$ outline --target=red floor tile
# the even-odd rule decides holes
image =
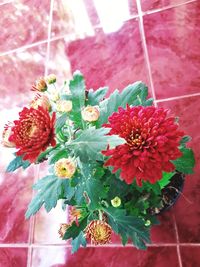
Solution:
[[[39,77],[44,75],[44,68],[46,53],[46,44],[41,45],[14,53],[3,56],[0,57],[0,69],[4,71],[0,71],[0,82],[1,80],[0,89],[0,110],[4,109],[4,113],[7,110],[6,116],[10,112],[12,108],[21,107],[29,103],[28,101],[34,97],[34,93],[31,91],[31,87],[35,80]],[[13,115],[17,112],[13,111]]]
[[[0,20],[1,38],[0,49],[0,53],[8,51],[29,44],[31,44],[38,41],[47,39],[48,25],[50,2],[47,0],[40,1],[38,0],[24,0],[20,1],[10,1],[10,3],[0,6],[0,11],[1,15]]]
[[[129,247],[123,248],[112,248],[104,247],[92,248],[80,249],[76,254],[72,255],[69,249],[62,247],[55,247],[41,248],[33,248],[32,259],[32,267],[65,267],[63,266],[72,267],[126,267],[168,267],[169,265],[172,267],[179,267],[176,247],[152,247],[145,251],[140,251],[134,248]]]
[[[200,223],[199,225],[200,218],[199,207],[200,195],[199,197],[200,181],[199,173],[200,167],[200,154],[199,149],[200,137],[199,130],[200,120],[199,116],[200,108],[200,97],[191,97],[189,98],[181,99],[174,101],[168,101],[160,103],[159,102],[159,106],[172,109],[172,114],[177,115],[180,119],[180,127],[184,130],[186,134],[190,135],[193,139],[189,145],[194,149],[196,161],[195,175],[187,175],[184,187],[183,194],[178,201],[174,208],[175,215],[177,224],[180,242],[191,243],[200,243]]]
[[[147,11],[160,8],[176,5],[184,3],[185,3],[189,0],[141,0],[141,4],[142,8],[143,11]]]
[[[114,33],[106,34],[101,29],[97,29],[94,36],[72,41],[62,39],[57,41],[51,42],[51,53],[49,66],[53,66],[48,72],[58,72],[63,73],[63,77],[69,77],[70,73],[78,69],[85,75],[87,88],[92,88],[96,89],[102,86],[108,85],[110,88],[110,92],[117,88],[121,90],[128,84],[138,80],[142,80],[148,84],[149,84],[149,80],[142,47],[138,25],[138,21],[133,19],[126,22],[120,30]],[[67,62],[64,65],[63,62]]]
[[[144,24],[147,46],[149,54],[152,73],[156,96],[157,99],[168,98],[173,96],[177,96],[195,93],[199,92],[200,81],[199,76],[200,63],[199,44],[200,29],[198,25],[200,24],[200,1],[196,1],[189,4],[170,9],[160,12],[158,12],[144,16]]]
[[[180,246],[180,250],[182,261],[182,266],[185,267],[199,267],[200,263],[200,246]]]
[[[27,265],[27,255],[28,251],[27,248],[0,248],[0,267],[26,267]]]

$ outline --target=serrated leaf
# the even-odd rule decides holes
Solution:
[[[70,117],[73,121],[76,127],[80,127],[82,130],[84,127],[84,123],[82,119],[81,112],[81,111],[85,104],[85,84],[83,76],[79,71],[76,71],[73,75],[73,80],[71,80],[69,84],[70,90],[72,96],[72,100],[73,108],[69,115],[70,115]]]
[[[100,101],[103,99],[106,94],[108,90],[108,87],[102,87],[104,88],[99,88],[99,89],[95,91],[91,89],[89,90],[88,95],[88,101],[87,101],[88,103],[87,104],[92,106],[99,105]]]
[[[64,197],[68,199],[68,200],[72,200],[70,199],[74,196],[75,192],[75,188],[70,185],[70,181],[68,179],[64,179],[66,180],[63,180],[62,187],[63,185],[63,191],[64,191],[63,193]]]
[[[192,138],[191,137],[186,135],[185,137],[184,135],[180,142],[181,147],[185,147],[186,143],[190,141],[191,141]]]
[[[74,140],[67,146],[72,149],[77,158],[78,156],[82,162],[87,162],[89,159],[95,161],[99,159],[99,157],[102,157],[101,152],[101,151],[106,149],[109,144],[110,148],[112,148],[118,145],[125,143],[125,140],[115,135],[111,135],[111,136],[106,135],[111,130],[107,128],[105,128],[95,129],[95,127],[91,127],[91,128],[84,130],[77,139]]]
[[[57,118],[56,123],[56,129],[60,130],[65,124],[67,119],[67,113],[63,113],[60,117]]]
[[[172,172],[168,173],[164,172],[163,173],[162,179],[158,181],[159,184],[161,189],[162,189],[167,185],[168,185],[172,177],[175,173],[176,172]]]
[[[108,216],[109,222],[111,225],[113,230],[115,231],[117,230],[116,234],[120,234],[123,239],[124,239],[124,234],[126,233],[128,239],[128,237],[133,238],[138,242],[134,243],[138,248],[144,249],[145,243],[149,243],[150,242],[150,238],[149,229],[144,226],[144,221],[138,217],[137,217],[130,215],[126,215],[126,211],[121,209],[115,209],[111,207],[107,208],[104,208],[104,210],[107,214]]]
[[[16,156],[9,164],[7,167],[6,172],[13,172],[17,169],[21,167],[24,169],[25,169],[31,165],[31,163],[30,162],[26,160],[26,161],[23,160],[21,156]]]
[[[62,185],[63,181],[55,176],[53,175],[49,175],[39,180],[33,187],[33,189],[38,191],[36,195],[34,197],[29,205],[25,215],[26,219],[33,215],[40,209],[43,204],[47,212],[48,212],[53,208],[55,207],[60,196],[62,192]]]
[[[73,239],[71,243],[72,245],[72,253],[74,253],[79,249],[81,245],[84,247],[86,247],[87,244],[86,239],[82,231],[81,231],[78,236],[74,239]]]
[[[99,105],[100,109],[100,117],[98,121],[96,123],[99,128],[100,126],[108,121],[108,117],[112,115],[112,113],[117,111],[119,107],[121,107],[125,108],[127,104],[132,105],[134,104],[134,101],[138,101],[138,97],[143,92],[141,91],[147,89],[146,85],[141,82],[136,82],[136,83],[129,85],[125,88],[123,90],[120,94],[118,90],[116,90],[111,94],[109,98],[102,101],[101,101]]]
[[[90,210],[96,210],[100,208],[100,206],[99,202],[101,197],[105,196],[104,189],[104,187],[101,181],[93,178],[86,179],[85,190],[87,193],[90,200],[89,207]]]
[[[47,159],[47,157],[52,151],[56,151],[56,149],[61,145],[56,145],[55,147],[51,147],[45,151],[40,154],[37,159],[37,163],[39,163]]]
[[[181,157],[177,159],[172,161],[172,162],[175,166],[177,171],[187,174],[191,174],[193,173],[193,169],[195,164],[195,160],[194,155],[192,149],[183,147],[179,150],[184,154]]]
[[[52,155],[50,159],[49,164],[53,164],[59,160],[59,159],[63,158],[67,158],[68,156],[68,150],[67,152],[66,148],[60,150],[59,151]]]
[[[77,227],[77,225],[74,221],[72,224],[67,230],[64,235],[63,240],[66,240],[71,238],[74,239],[79,235],[79,233],[85,229],[87,225],[87,217],[89,216],[86,216],[86,217],[79,221],[79,225]]]

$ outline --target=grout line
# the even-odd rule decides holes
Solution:
[[[4,52],[0,53],[0,57],[3,56],[4,56],[14,53],[21,52],[25,50],[39,45],[44,44],[48,42],[48,40],[42,40],[31,44],[25,45],[18,48],[13,49],[6,52]]]
[[[48,33],[47,46],[47,50],[45,64],[45,75],[44,73],[45,77],[48,73],[48,66],[50,55],[50,50],[51,36],[52,24],[53,18],[53,14],[54,0],[51,0],[50,3],[50,11],[49,18]]]
[[[183,267],[182,262],[180,251],[180,245],[178,231],[176,220],[175,216],[173,213],[173,218],[175,230],[175,232],[177,243],[177,252],[179,264],[179,267]]]
[[[40,248],[53,247],[57,247],[70,248],[72,247],[71,244],[41,244],[37,243],[33,244],[23,243],[12,243],[14,244],[9,243],[5,244],[0,244],[0,248],[37,248],[42,247]],[[100,246],[96,246],[89,244],[87,244],[87,247],[93,247],[98,248],[98,247],[102,248],[103,247],[107,248],[112,247],[135,247],[131,244],[128,244],[125,246],[119,243],[120,244],[116,244],[112,243],[114,244],[109,244]],[[155,244],[148,244],[147,247],[177,247],[177,244],[175,243],[159,243]],[[179,243],[178,246],[185,247],[183,246],[192,247],[200,247],[200,243]]]
[[[197,0],[189,0],[189,1],[177,4],[165,6],[165,7],[155,9],[147,11],[142,11],[143,16],[144,15],[148,15],[164,11],[170,9],[174,8],[188,4],[195,2],[197,2]]]
[[[139,26],[141,38],[142,44],[143,47],[145,60],[147,65],[148,73],[150,81],[150,85],[152,93],[152,96],[154,100],[154,105],[157,106],[155,91],[152,75],[150,62],[149,57],[147,46],[146,40],[144,27],[143,20],[143,15],[142,13],[140,0],[136,0],[137,7],[138,11],[139,19]]]
[[[168,98],[156,100],[157,103],[162,102],[168,101],[177,100],[185,98],[193,97],[198,96],[200,96],[200,93],[193,93],[195,94],[190,94],[186,95],[178,96]]]

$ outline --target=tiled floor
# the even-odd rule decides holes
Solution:
[[[142,80],[148,84],[150,90],[149,95],[155,96],[157,105],[171,109],[172,113],[180,117],[180,124],[185,131],[194,138],[190,144],[194,149],[197,162],[195,174],[187,177],[183,193],[175,207],[170,211],[165,213],[160,217],[161,225],[156,227],[152,231],[152,242],[147,251],[139,251],[129,245],[124,248],[119,243],[119,239],[113,236],[113,243],[106,247],[81,249],[76,255],[70,255],[70,244],[62,241],[58,238],[57,231],[60,222],[66,222],[66,215],[59,206],[48,215],[43,210],[34,218],[29,221],[24,220],[25,210],[32,196],[31,184],[44,174],[46,169],[45,164],[39,169],[30,169],[25,172],[19,171],[13,174],[5,174],[5,168],[12,157],[12,150],[1,148],[0,153],[1,176],[0,181],[0,267],[102,267],[200,267],[200,211],[199,204],[200,176],[200,136],[199,132],[200,118],[200,0],[194,0],[58,0],[45,1],[33,0],[0,0],[0,116],[0,131],[8,120],[12,120],[15,113],[32,98],[31,86],[35,78],[51,72],[57,73],[61,84],[61,79],[69,79],[74,70],[79,69],[84,73],[87,81],[87,87],[96,89],[101,86],[108,85],[111,93],[117,86],[120,90],[129,83],[138,80]]]

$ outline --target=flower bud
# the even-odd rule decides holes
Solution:
[[[62,158],[55,163],[54,168],[54,169],[56,176],[62,179],[70,179],[72,177],[76,170],[76,165],[74,161],[70,158]]]
[[[121,199],[120,198],[116,196],[115,198],[111,200],[111,203],[113,207],[119,207],[121,204]]]
[[[70,112],[72,109],[72,101],[68,100],[60,100],[56,102],[56,107],[58,112]]]
[[[59,93],[55,90],[53,91],[51,91],[50,95],[50,99],[54,102],[58,101],[60,98]]]
[[[60,223],[60,227],[58,232],[60,236],[60,238],[63,238],[67,230],[71,225],[71,224],[62,223],[61,225]]]
[[[35,109],[39,108],[38,107],[38,106],[42,106],[43,108],[48,110],[49,112],[51,109],[51,105],[49,99],[46,95],[40,95],[38,94],[31,103],[30,106],[31,107]]]
[[[47,90],[47,85],[44,78],[38,78],[40,79],[36,80],[35,84],[32,86],[32,90],[34,91],[38,91],[43,92]]]
[[[56,75],[54,74],[49,74],[49,75],[45,77],[45,79],[48,84],[52,84],[56,82]]]
[[[3,146],[13,148],[11,147],[15,147],[15,144],[13,142],[9,141],[9,139],[12,134],[12,128],[13,124],[11,123],[7,123],[9,124],[5,125],[2,135],[2,142],[1,142]]]
[[[145,223],[145,226],[150,226],[151,225],[151,221],[149,220],[148,219]]]
[[[84,121],[92,122],[97,121],[100,115],[100,114],[99,110],[97,106],[89,106],[85,107],[82,111],[82,117]]]

